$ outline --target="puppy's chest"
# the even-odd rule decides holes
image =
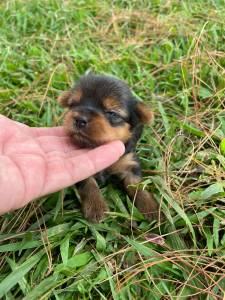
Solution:
[[[109,168],[106,169],[96,174],[94,177],[100,185],[105,185],[110,182],[113,181],[114,181],[114,177],[112,173],[111,173]]]
[[[132,174],[136,174],[138,171],[138,175],[140,175],[140,167],[139,165],[137,156],[132,152],[125,154],[115,163],[106,169],[98,173],[94,176],[97,181],[100,185],[104,185],[108,183],[117,183],[121,182],[121,180]]]

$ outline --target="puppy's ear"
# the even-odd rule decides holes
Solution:
[[[70,108],[73,104],[75,104],[79,103],[82,97],[82,93],[83,94],[81,89],[77,87],[77,88],[69,90],[62,93],[60,97],[59,95],[58,101],[61,105],[61,106]]]
[[[154,117],[154,115],[152,111],[150,109],[145,103],[138,101],[136,103],[136,113],[139,119],[142,124],[149,124],[153,121]]]
[[[70,91],[66,91],[64,92],[58,97],[58,101],[61,106],[64,107],[70,107],[73,101],[72,96],[72,92]]]

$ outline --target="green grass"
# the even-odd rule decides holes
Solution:
[[[135,93],[152,107],[155,113],[155,123],[146,130],[137,148],[144,170],[143,187],[152,190],[162,207],[167,219],[159,224],[146,222],[123,193],[112,186],[103,187],[102,191],[112,212],[99,226],[90,224],[82,217],[74,190],[69,188],[39,200],[18,211],[1,216],[0,273],[0,299],[103,299],[126,300],[130,299],[173,300],[211,300],[224,299],[225,288],[225,157],[220,153],[219,144],[225,134],[225,40],[224,36],[225,4],[223,0],[196,0],[185,1],[167,0],[111,1],[71,0],[65,1],[45,0],[6,0],[0,4],[0,112],[9,117],[32,126],[51,126],[61,124],[62,109],[58,105],[56,99],[59,94],[70,86],[81,74],[90,69],[96,72],[111,74],[127,81],[133,88]],[[160,245],[150,242],[151,233],[164,237],[165,245]]]

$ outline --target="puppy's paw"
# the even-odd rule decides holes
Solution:
[[[82,201],[82,210],[85,218],[89,221],[93,223],[99,223],[104,217],[105,212],[109,210],[108,209],[107,205],[104,201],[103,198],[97,198],[99,199],[95,199]]]
[[[148,192],[139,190],[136,197],[135,204],[135,205],[144,216],[147,220],[152,221],[156,220],[157,221],[162,218],[162,214],[159,211],[159,206],[158,204],[152,195]]]

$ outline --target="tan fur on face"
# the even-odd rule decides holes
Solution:
[[[131,137],[130,126],[127,122],[123,126],[112,127],[106,119],[102,116],[97,116],[91,121],[90,125],[90,129],[88,130],[89,136],[92,139],[99,142],[101,144],[115,140],[120,140],[124,142],[125,142]]]
[[[80,100],[82,96],[82,90],[80,89],[78,89],[74,91],[67,91],[62,93],[60,97],[59,95],[58,101],[61,105],[61,106],[65,107],[69,107],[74,103],[78,103]]]
[[[122,108],[121,105],[118,100],[117,100],[113,98],[105,98],[103,102],[103,106],[104,106],[106,110],[113,110],[117,112],[123,117],[127,117],[127,111]]]
[[[75,117],[79,115],[79,113],[77,112],[69,111],[65,116],[64,120],[64,124],[63,125],[65,130],[67,134],[72,135],[75,133],[73,122]]]
[[[102,116],[95,116],[90,122],[86,130],[83,131],[83,134],[88,137],[88,139],[93,141],[94,144],[99,145],[112,141],[116,140],[120,140],[123,142],[125,142],[131,137],[130,126],[127,122],[124,125],[116,127],[111,127],[111,126],[106,119]],[[71,136],[75,136],[76,134],[76,129],[75,129],[73,124],[74,122],[74,118],[80,114],[79,112],[71,111],[69,111],[66,115],[64,119],[64,127],[66,132]]]

